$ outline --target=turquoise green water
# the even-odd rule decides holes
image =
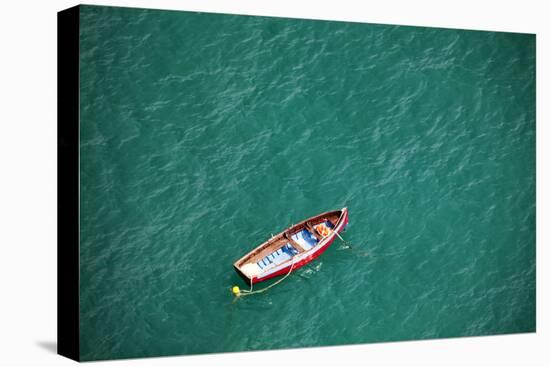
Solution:
[[[143,10],[84,6],[81,13],[80,160],[81,357],[85,360],[255,350],[526,332],[535,331],[535,35]],[[344,237],[354,245],[352,251],[337,241],[316,261],[290,275],[283,283],[261,295],[235,300],[228,290],[234,284],[247,287],[231,267],[237,258],[289,225],[317,213],[348,206],[351,220]]]

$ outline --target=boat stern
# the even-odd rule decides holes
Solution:
[[[251,281],[252,281],[247,275],[242,272],[239,266],[238,267],[236,263],[232,265],[233,266],[238,275],[244,280],[246,284],[250,285]]]

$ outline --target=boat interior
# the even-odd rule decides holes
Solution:
[[[330,235],[339,218],[340,210],[320,217],[315,217],[290,228],[278,235],[273,237],[262,245],[244,257],[236,264],[244,274],[250,277],[260,274],[270,269],[290,260],[293,256],[312,249],[324,238]]]

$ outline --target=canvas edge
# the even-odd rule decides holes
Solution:
[[[57,181],[57,334],[57,354],[80,362],[79,291],[79,40],[80,6],[76,6],[57,12]]]

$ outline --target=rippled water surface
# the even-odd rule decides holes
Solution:
[[[535,331],[535,35],[193,13],[84,6],[81,15],[80,103],[81,255],[81,353],[84,360],[268,349],[525,332]],[[313,263],[296,271],[278,286],[261,295],[235,300],[228,290],[234,284],[247,288],[231,267],[234,260],[290,224],[324,211],[345,206],[350,209],[350,224],[344,237],[355,246],[351,250],[337,242]]]

